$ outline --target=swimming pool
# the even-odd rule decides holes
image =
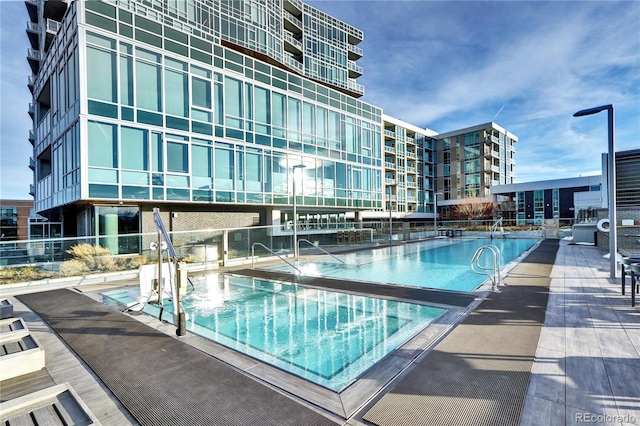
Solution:
[[[187,329],[202,336],[337,392],[346,387],[376,363],[410,339],[445,311],[440,308],[290,285],[243,277],[218,274],[212,274],[192,279],[194,287],[182,300],[188,316]],[[101,293],[106,297],[124,304],[132,301],[128,288]],[[146,305],[144,312],[157,317],[160,309],[153,305]],[[170,318],[173,310],[171,303],[165,303],[165,315]]]
[[[488,277],[473,273],[470,269],[470,262],[477,249],[488,244],[496,246],[501,252],[502,267],[529,249],[539,241],[538,239],[435,239],[422,242],[346,254],[337,256],[347,264],[343,264],[331,257],[326,257],[300,262],[296,265],[304,275],[323,276],[351,280],[358,280],[412,286],[463,291],[473,291]],[[293,269],[288,265],[278,264],[267,269],[291,273]],[[486,262],[490,259],[483,257]]]

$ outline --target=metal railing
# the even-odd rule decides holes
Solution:
[[[276,256],[282,260],[301,274],[302,274],[302,271],[290,262],[286,260],[286,259],[275,252],[265,245],[261,243],[257,242],[256,242],[251,245],[252,258],[252,268],[254,268],[255,264],[255,246],[258,245],[262,247],[272,254]]]
[[[492,291],[499,292],[498,287],[502,285],[501,274],[500,276],[501,258],[500,250],[495,245],[486,245],[479,248],[475,253],[470,263],[471,270],[476,274],[488,276],[492,281]],[[487,267],[480,262],[483,253],[487,250],[492,253],[493,261],[491,267]],[[491,273],[487,272],[491,270]]]
[[[298,247],[300,246],[300,242],[305,242],[318,249],[328,255],[334,258],[343,264],[347,264],[345,262],[336,256],[325,250],[318,245],[317,245],[310,241],[306,239],[298,239]]]

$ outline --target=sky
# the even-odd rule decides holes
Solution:
[[[366,87],[362,100],[382,108],[384,113],[413,125],[442,133],[493,121],[518,137],[515,156],[516,183],[601,174],[601,153],[607,151],[607,112],[583,117],[571,117],[577,110],[614,104],[616,151],[640,148],[640,1],[519,1],[437,1],[331,0],[306,3],[364,31],[364,41],[358,45],[365,53],[357,63],[365,69],[358,82]],[[32,97],[26,85],[31,72],[25,55],[29,46],[25,31],[28,17],[23,1],[0,0],[0,199],[30,199],[28,192],[33,177],[28,166],[32,151],[27,137],[32,125],[27,109]]]

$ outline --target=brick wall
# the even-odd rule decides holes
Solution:
[[[621,208],[616,211],[617,221],[617,240],[618,250],[640,250],[640,209],[636,208]],[[601,231],[597,231],[597,245],[599,249],[609,251],[609,234]],[[608,209],[597,209],[597,220],[603,219],[609,217]],[[621,226],[622,220],[633,220],[634,226]]]

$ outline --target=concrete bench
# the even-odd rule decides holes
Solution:
[[[35,424],[44,425],[101,425],[97,419],[67,382],[0,403],[0,416],[4,424],[11,425]]]
[[[33,335],[21,333],[12,333],[6,336],[3,333],[0,337],[0,381],[5,380],[38,371],[45,367],[45,352]]]

